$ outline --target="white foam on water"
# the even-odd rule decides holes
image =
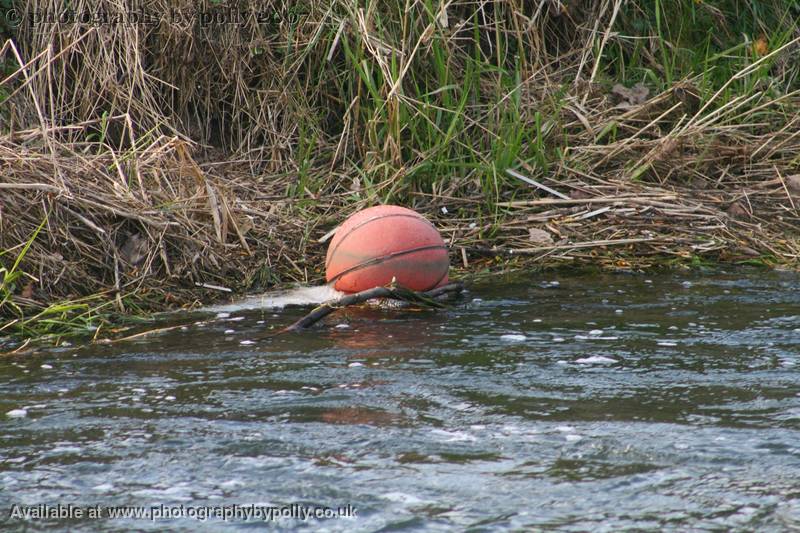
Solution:
[[[502,341],[511,342],[519,342],[527,340],[525,335],[515,334],[505,334],[500,336],[500,340]]]
[[[193,499],[191,487],[187,487],[185,483],[182,483],[177,486],[169,487],[165,489],[144,489],[130,492],[131,495],[143,498],[158,500],[190,501]]]
[[[461,431],[450,431],[438,429],[433,429],[429,433],[436,436],[441,440],[445,442],[473,442],[479,440],[474,436]]]
[[[14,409],[7,412],[6,416],[10,418],[23,418],[27,416],[27,410],[23,409]]]
[[[56,455],[66,454],[70,454],[77,455],[82,453],[83,449],[79,447],[66,445],[67,446],[56,446],[51,449],[49,453]]]
[[[610,358],[602,356],[590,356],[592,357],[582,358],[575,360],[575,363],[584,364],[607,364],[616,363],[617,360]]]
[[[403,504],[417,506],[428,502],[425,501],[413,495],[399,492],[390,492],[382,495],[380,497],[389,501]]]
[[[97,492],[106,493],[113,491],[115,488],[113,484],[109,483],[103,483],[105,484],[100,484],[93,487],[91,489]]]
[[[266,292],[260,295],[251,296],[236,302],[206,307],[203,311],[216,312],[218,318],[228,318],[232,312],[250,309],[281,309],[290,305],[304,305],[317,304],[344,296],[341,292],[328,285],[309,287],[300,287],[283,291]]]

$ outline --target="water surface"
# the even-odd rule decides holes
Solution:
[[[302,520],[287,517],[268,524],[272,528],[315,531],[489,531],[541,529],[611,531],[623,529],[700,530],[787,530],[800,528],[800,278],[792,273],[738,271],[713,273],[581,276],[553,274],[473,285],[451,311],[352,309],[338,312],[314,330],[253,342],[255,338],[297,320],[308,308],[221,309],[168,333],[115,345],[61,349],[34,356],[0,360],[0,530],[210,531],[264,527],[258,520],[198,519],[197,509],[239,505],[355,507],[358,517]],[[159,506],[196,515],[175,518],[21,519],[9,515],[29,506],[60,504],[85,507]]]

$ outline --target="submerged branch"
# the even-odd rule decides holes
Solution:
[[[321,304],[299,320],[274,335],[305,329],[316,323],[320,320],[338,309],[362,303],[375,298],[384,298],[403,301],[426,307],[441,308],[446,307],[436,299],[447,294],[457,294],[463,291],[464,285],[458,281],[424,292],[417,292],[397,286],[376,287],[368,290],[352,294]]]

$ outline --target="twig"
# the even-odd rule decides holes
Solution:
[[[459,294],[464,288],[462,283],[455,282],[424,292],[417,292],[395,286],[377,287],[364,291],[348,295],[322,304],[294,323],[276,333],[266,336],[270,337],[283,333],[295,331],[307,328],[338,309],[362,303],[375,298],[385,298],[404,301],[428,307],[442,308],[446,306],[434,299],[445,294]]]
[[[222,286],[208,283],[202,283],[196,282],[195,285],[196,286],[205,288],[215,290],[229,293],[232,292],[232,289]]]
[[[511,256],[516,255],[524,256],[529,255],[537,255],[542,252],[560,250],[567,250],[583,248],[591,248],[605,246],[634,244],[655,241],[659,239],[654,238],[638,238],[607,240],[602,240],[587,242],[579,242],[567,244],[514,249],[502,248],[468,247],[467,250],[473,253],[492,256],[499,255],[507,255]]]
[[[653,203],[654,199],[669,200],[677,200],[677,195],[669,194],[650,196],[643,194],[612,197],[598,197],[578,199],[545,199],[497,202],[495,205],[502,207],[514,208],[553,205],[572,205],[602,203],[633,203],[646,204]]]
[[[99,344],[112,344],[136,339],[149,336],[155,334],[157,334],[175,330],[185,326],[185,323],[171,326],[155,328],[144,331],[124,337],[113,339],[102,339],[95,342]]]
[[[506,169],[506,173],[513,177],[532,185],[553,195],[564,200],[571,200],[570,197],[543,184],[537,181],[527,177],[512,169]]]

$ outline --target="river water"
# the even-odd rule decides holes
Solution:
[[[485,531],[553,529],[567,531],[667,530],[772,531],[800,530],[800,277],[789,273],[740,270],[731,272],[597,275],[548,274],[475,283],[450,311],[351,309],[340,311],[310,331],[254,340],[299,318],[308,307],[242,309],[236,306],[192,318],[185,327],[120,344],[59,349],[21,358],[0,360],[0,529],[7,531],[212,531],[255,528],[315,531]],[[300,519],[298,513],[327,511],[352,516]],[[39,518],[60,509],[73,504],[73,517]],[[272,507],[288,515],[269,523],[262,520]],[[146,512],[139,517],[108,517],[124,510]]]

